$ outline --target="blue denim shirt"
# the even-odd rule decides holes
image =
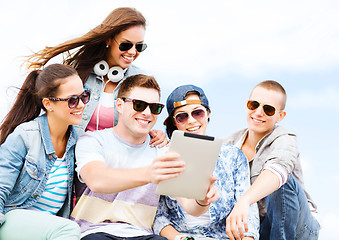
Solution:
[[[5,221],[4,214],[11,210],[16,208],[25,209],[30,207],[36,203],[41,196],[45,189],[46,183],[52,166],[57,158],[52,143],[46,113],[31,121],[23,123],[16,127],[14,131],[7,137],[5,141],[0,147],[0,225]],[[72,125],[70,127],[71,133],[66,146],[65,156],[69,177],[67,195],[64,205],[57,215],[68,217],[70,213],[72,187],[74,171],[74,151],[76,140],[76,133]]]
[[[91,96],[90,101],[86,104],[84,112],[82,118],[82,122],[80,125],[74,126],[79,136],[80,136],[84,133],[87,126],[99,102],[101,94],[104,91],[105,83],[102,76],[98,76],[93,71],[89,76],[85,84],[84,85],[84,89],[91,91]],[[113,92],[114,96],[114,99],[116,99],[120,85],[127,77],[139,74],[144,74],[144,72],[139,68],[133,65],[132,65],[125,71],[123,80],[121,80]],[[116,125],[118,121],[118,113],[114,108],[114,125]]]
[[[180,206],[177,201],[167,196],[161,196],[155,219],[153,226],[153,230],[157,235],[166,225],[172,225],[176,230],[182,234],[192,235],[196,237],[208,237],[216,239],[229,239],[226,233],[226,219],[232,210],[236,202],[250,186],[249,171],[248,161],[242,151],[235,147],[229,144],[223,144],[221,148],[216,166],[213,174],[217,179],[215,185],[220,193],[220,198],[209,206],[210,221],[206,224],[192,228],[189,227],[182,212]],[[255,239],[259,239],[259,217],[257,205],[253,204],[250,208],[248,219],[248,224],[249,230],[245,234],[245,236],[250,236]]]

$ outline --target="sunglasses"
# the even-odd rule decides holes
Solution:
[[[264,113],[268,116],[273,116],[275,114],[276,110],[276,108],[270,105],[258,103],[260,102],[253,100],[248,100],[247,103],[247,107],[249,110],[253,110],[257,109],[260,105],[262,105]]]
[[[123,52],[126,51],[130,50],[134,45],[132,42],[124,42],[120,43],[120,44],[114,39],[117,44],[119,44],[119,45],[119,50]],[[147,44],[145,43],[137,43],[136,42],[135,47],[138,52],[142,52],[147,48]]]
[[[155,115],[159,115],[164,107],[164,105],[159,103],[149,103],[141,100],[126,98],[123,97],[122,100],[126,102],[133,102],[133,108],[135,111],[142,112],[149,106],[151,113]]]
[[[75,95],[68,98],[64,98],[48,97],[49,100],[54,101],[67,101],[68,103],[68,107],[71,109],[73,109],[77,107],[79,103],[80,98],[81,100],[84,104],[87,104],[89,102],[90,98],[91,91],[85,90],[82,94],[78,95]]]
[[[189,113],[185,112],[180,112],[173,116],[173,117],[178,124],[182,124],[186,123],[189,117],[189,114],[195,119],[199,121],[205,118],[207,114],[205,109],[199,109],[201,108],[197,109],[196,109]]]

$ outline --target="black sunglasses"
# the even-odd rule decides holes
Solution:
[[[276,110],[276,108],[270,105],[266,104],[262,104],[257,101],[253,100],[248,100],[247,103],[247,107],[249,110],[253,110],[257,109],[260,105],[262,105],[264,113],[268,116],[273,116],[275,114]]]
[[[159,103],[149,103],[141,100],[133,99],[122,97],[121,99],[126,102],[133,102],[133,109],[136,111],[140,112],[144,111],[147,107],[148,106],[149,106],[151,113],[155,115],[159,115],[164,107],[164,105]]]
[[[90,97],[91,92],[87,90],[85,90],[82,94],[78,95],[75,95],[68,98],[64,98],[48,97],[49,100],[54,101],[66,101],[68,102],[68,106],[71,110],[72,109],[77,107],[79,103],[79,98],[85,104],[89,103]]]
[[[119,50],[122,51],[127,51],[131,49],[134,45],[132,42],[121,42],[120,44],[114,39],[117,44],[119,44]],[[138,52],[142,52],[147,48],[147,44],[145,43],[137,43],[136,42],[135,47]]]

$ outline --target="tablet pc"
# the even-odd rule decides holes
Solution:
[[[169,150],[180,154],[180,158],[186,162],[184,172],[175,178],[162,181],[157,186],[156,192],[161,195],[166,195],[176,197],[183,197],[201,200],[205,198],[210,182],[210,177],[212,176],[219,154],[222,143],[222,139],[215,138],[210,136],[188,133],[183,131],[175,130],[172,135]]]

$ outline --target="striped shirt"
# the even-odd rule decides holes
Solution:
[[[156,184],[149,183],[145,185],[125,190],[117,193],[107,194],[94,193],[87,187],[77,203],[71,215],[71,219],[76,221],[82,230],[81,238],[91,233],[104,232],[115,236],[124,237],[133,237],[153,234],[151,227],[155,216],[159,200],[159,196],[156,192]],[[76,155],[77,166],[76,170],[78,174],[83,166],[92,161],[100,161],[104,163],[106,167],[118,169],[137,168],[149,166],[155,157],[164,152],[166,148],[159,149],[149,147],[150,138],[148,135],[145,143],[136,145],[128,142],[118,136],[112,128],[91,132],[87,132],[79,138],[75,151]]]
[[[54,164],[51,169],[46,185],[45,189],[41,197],[33,206],[28,209],[39,211],[43,211],[56,215],[63,205],[67,195],[67,186],[69,178],[68,173],[65,156],[61,158],[57,158]]]

